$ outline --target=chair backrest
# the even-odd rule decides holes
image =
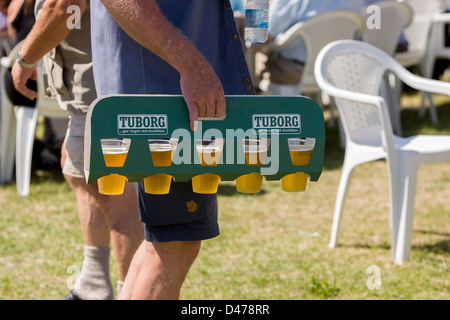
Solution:
[[[381,49],[393,57],[401,35],[403,31],[411,22],[414,14],[412,9],[406,2],[386,1],[375,3],[376,7],[380,9],[379,14],[379,26],[371,27],[373,26],[367,24],[362,36],[363,41]],[[371,6],[365,8],[366,19],[376,13],[369,10]]]
[[[414,13],[412,22],[406,27],[404,32],[408,42],[408,51],[413,51],[426,52],[432,21],[432,17],[437,13],[445,11],[445,5],[444,0],[405,0],[399,2],[406,2],[412,9]]]
[[[355,12],[348,10],[337,10],[317,15],[303,23],[291,37],[302,37],[305,43],[307,51],[307,57],[304,70],[302,76],[302,91],[317,91],[318,87],[314,77],[314,65],[316,57],[320,50],[327,44],[336,40],[349,39],[354,39],[360,36],[364,28],[364,21],[363,17]]]
[[[381,114],[379,108],[372,104],[350,101],[353,95],[362,94],[380,99],[379,94],[381,84],[386,73],[395,69],[398,64],[393,58],[383,51],[369,44],[359,41],[336,41],[326,46],[319,54],[316,61],[315,74],[318,84],[322,90],[334,97],[343,125],[346,134],[346,138],[357,143],[375,146],[385,146],[386,139],[391,145],[393,137],[391,123],[388,114]],[[346,96],[337,97],[333,92],[334,88],[349,91]],[[386,135],[382,136],[384,131]]]

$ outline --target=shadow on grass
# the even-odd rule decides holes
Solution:
[[[428,243],[420,245],[413,245],[411,249],[417,250],[439,254],[448,254],[450,251],[450,233],[444,233],[431,231],[419,230],[414,230],[413,233],[420,233],[437,235],[447,237],[448,239],[441,240],[434,243]],[[343,248],[366,249],[371,249],[391,250],[391,244],[387,242],[375,244],[367,243],[350,243],[352,244],[340,243],[336,244],[336,249]]]
[[[420,133],[425,134],[442,134],[446,135],[450,134],[450,103],[437,106],[436,107],[438,115],[438,120],[439,122],[436,126],[431,122],[429,114],[429,109],[427,106],[426,112],[422,118],[417,110],[409,109],[403,109],[401,113],[402,120],[403,134],[404,137],[415,135]]]
[[[450,253],[450,233],[443,232],[439,232],[427,230],[414,230],[414,233],[428,234],[435,235],[447,238],[442,240],[441,240],[433,244],[414,245],[413,248],[420,250],[436,253]]]
[[[385,242],[385,243],[374,244],[368,243],[351,243],[353,244],[340,243],[336,244],[335,249],[344,248],[365,249],[377,249],[388,250],[392,249],[390,243]]]
[[[450,240],[442,240],[432,244],[415,245],[414,244],[413,249],[422,250],[420,251],[430,252],[438,254],[446,254],[448,255],[450,251]]]

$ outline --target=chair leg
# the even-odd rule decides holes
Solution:
[[[343,169],[342,171],[337,193],[334,212],[330,241],[329,246],[330,248],[334,248],[337,242],[340,224],[342,214],[344,210],[345,206],[345,201],[347,196],[353,170],[355,166],[347,165],[344,161]]]
[[[393,259],[395,264],[402,265],[405,261],[409,260],[411,248],[412,231],[413,227],[414,205],[416,189],[418,168],[415,166],[405,157],[403,161],[399,161],[397,164],[396,172],[393,176],[391,182],[391,217],[392,247],[391,247]]]
[[[17,125],[16,144],[16,173],[17,191],[19,195],[26,196],[29,194],[32,160],[32,155],[35,132],[38,113],[37,108],[23,107],[17,107],[16,110]]]
[[[436,107],[434,103],[433,95],[431,93],[427,93],[429,101],[429,105],[430,119],[433,124],[433,125],[437,126],[438,124],[438,117]]]
[[[434,103],[433,95],[432,94],[428,92],[424,92],[423,94],[422,92],[421,106],[419,110],[419,114],[422,118],[425,114],[426,110],[426,100],[428,100],[429,105],[430,119],[433,125],[438,125],[438,117],[436,107]]]
[[[16,119],[13,110],[13,106],[5,96],[1,96],[1,116],[0,149],[0,183],[2,184],[7,183],[12,181],[13,176],[15,153],[15,147],[16,123]]]
[[[396,135],[402,136],[401,110],[400,100],[401,92],[401,84],[399,78],[395,74],[391,73],[387,76],[388,89],[388,93],[387,91],[389,102],[390,107],[389,109],[391,113],[392,118],[393,130]]]

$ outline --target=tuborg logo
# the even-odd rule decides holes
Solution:
[[[257,133],[288,133],[297,134],[301,133],[301,116],[298,114],[257,114],[252,117],[253,126],[253,130]]]
[[[133,134],[137,135],[144,134],[168,134],[168,126],[167,115],[147,114],[120,114],[117,116],[118,128],[118,134]]]

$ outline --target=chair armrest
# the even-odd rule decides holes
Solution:
[[[407,70],[399,67],[396,73],[400,80],[409,86],[417,90],[427,92],[445,95],[450,95],[450,82],[448,82],[426,78],[418,76],[413,74]]]
[[[288,30],[281,34],[277,35],[271,45],[270,45],[273,49],[278,48],[282,48],[289,43],[290,40],[294,37],[295,37],[304,24],[304,22],[299,22],[294,25],[288,29]]]
[[[341,89],[335,87],[329,84],[324,82],[316,77],[316,80],[320,88],[334,98],[343,99],[356,102],[375,105],[379,106],[380,104],[385,103],[384,99],[380,96],[376,96],[357,92]]]
[[[450,13],[440,13],[433,16],[432,21],[434,23],[450,23]]]

